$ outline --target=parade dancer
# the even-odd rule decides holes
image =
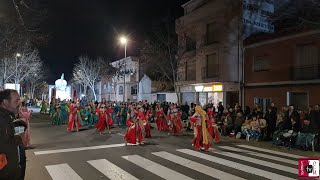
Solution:
[[[208,131],[210,135],[214,138],[215,142],[220,142],[220,137],[217,124],[216,123],[216,115],[214,118],[214,108],[210,105],[207,110],[208,119],[207,123],[208,127]]]
[[[138,118],[138,112],[131,106],[128,111],[127,120],[126,125],[127,123],[128,128],[124,138],[126,142],[125,143],[127,146],[127,143],[136,144],[137,142],[142,145],[144,144],[143,139],[143,129],[140,118]]]
[[[168,130],[168,126],[165,114],[163,109],[158,102],[156,109],[156,119],[157,129],[161,131],[166,131]]]
[[[176,135],[177,134],[183,129],[183,126],[181,122],[181,112],[177,111],[179,110],[177,109],[175,104],[172,104],[170,107],[169,111],[168,109],[168,114],[167,116],[169,128],[172,134]],[[170,134],[169,132],[168,134]]]
[[[138,118],[139,118],[143,121],[143,125],[145,132],[144,130],[145,134],[145,138],[151,138],[151,131],[150,124],[148,118],[149,120],[149,111],[145,112],[144,108],[142,107],[140,107],[140,110],[138,114]]]
[[[68,119],[68,109],[65,102],[64,102],[60,104],[60,119],[62,124],[66,124]]]
[[[213,141],[213,140],[208,131],[207,126],[207,118],[208,120],[207,114],[198,104],[195,109],[195,113],[194,114],[190,119],[190,120],[194,125],[194,137],[192,141],[192,146],[194,146],[196,150],[208,150],[211,145]]]
[[[106,128],[109,129],[109,126],[107,114],[105,104],[101,104],[97,112],[96,113],[98,117],[98,123],[96,125],[97,130],[98,130],[100,135],[102,135],[102,133]],[[109,133],[111,133],[110,130]]]
[[[126,124],[127,114],[127,108],[125,104],[126,103],[123,103],[120,109],[119,115],[120,117],[120,123],[121,125],[125,125]]]
[[[80,119],[79,114],[80,108],[80,104],[78,101],[75,105],[73,104],[70,105],[69,121],[68,124],[67,131],[73,131],[74,127],[76,127],[76,131],[78,132],[81,127]]]
[[[40,113],[43,114],[47,114],[47,102],[44,100],[42,100],[41,104],[41,108]]]
[[[89,128],[93,126],[93,117],[91,112],[91,108],[89,104],[87,105],[86,105],[83,112],[84,116],[84,121],[88,122],[87,123],[87,127]]]
[[[110,107],[110,103],[106,108],[107,122],[107,126],[108,130],[114,127],[114,120],[112,116],[113,112],[113,111]]]

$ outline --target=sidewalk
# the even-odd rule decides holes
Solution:
[[[287,147],[274,145],[273,146],[272,141],[248,141],[245,139],[240,139],[223,136],[221,136],[220,139],[221,140],[218,144],[226,144],[230,143],[235,144],[243,144],[261,148],[263,148],[276,151],[287,153],[294,154],[307,157],[315,157],[320,158],[320,152],[314,151],[316,152],[312,152],[311,150],[306,151],[298,149],[293,148],[289,149]],[[183,131],[183,135],[188,136],[192,136],[194,135],[193,131]]]

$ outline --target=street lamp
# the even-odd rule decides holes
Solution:
[[[124,66],[124,71],[125,73],[126,71],[126,63],[127,51],[126,53],[127,49],[127,45],[128,39],[126,37],[122,36],[121,38],[120,36],[120,43],[124,45],[125,51],[124,65],[125,67]],[[124,73],[124,81],[123,96],[123,102],[126,102],[126,79],[125,81],[126,74]]]
[[[18,57],[21,57],[21,54],[19,53],[18,52],[15,56],[16,63],[15,72],[15,90],[16,90],[20,93],[21,92],[17,90],[18,89],[17,86],[17,68],[18,64],[17,60],[18,62]]]

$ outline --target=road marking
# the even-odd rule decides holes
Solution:
[[[290,173],[297,174],[297,169],[274,163],[257,159],[233,153],[229,152],[219,152],[214,149],[210,149],[210,152],[221,155],[230,157],[241,160],[249,162],[263,166],[276,169],[283,171],[289,172]]]
[[[219,148],[227,150],[231,150],[237,152],[246,153],[254,156],[261,157],[266,159],[275,160],[280,162],[284,162],[289,164],[298,165],[298,162],[296,161],[283,158],[270,155],[265,154],[252,151],[246,150],[241,149],[232,147],[230,146],[219,146]]]
[[[125,159],[141,167],[154,174],[155,174],[164,179],[171,180],[191,180],[193,179],[189,177],[177,172],[170,169],[166,167],[149,160],[142,157],[138,155],[131,155],[129,156],[121,156]]]
[[[187,159],[162,151],[163,152],[159,152],[151,153],[159,157],[163,158],[167,160],[186,167],[191,169],[202,173],[215,178],[218,179],[227,179],[240,180],[244,180],[244,179],[225,172],[218,170],[193,161]]]
[[[51,154],[60,153],[70,152],[81,151],[89,150],[104,149],[110,148],[121,147],[126,146],[125,143],[121,143],[123,144],[112,144],[108,145],[92,146],[87,147],[71,148],[64,149],[50,150],[40,151],[34,152],[36,156],[37,155]],[[127,144],[131,146],[134,145],[136,144],[134,144]]]
[[[232,168],[249,173],[267,178],[268,179],[279,179],[283,180],[288,179],[288,180],[292,180],[294,179],[284,176],[280,175],[270,172],[266,171],[256,168],[242,164],[216,157],[202,153],[187,149],[179,149],[181,150],[177,150],[177,151],[190,155],[203,159],[219,164]]]
[[[125,135],[121,133],[116,133],[121,136],[125,136]]]
[[[121,179],[122,180],[138,180],[138,179],[122,169],[117,166],[109,161],[105,159],[101,159],[97,160],[94,160],[86,161],[106,176],[111,180],[117,180]]]
[[[82,178],[67,164],[60,164],[56,165],[53,165],[45,166],[50,175],[53,180],[82,180]]]
[[[293,158],[303,158],[305,157],[297,155],[285,153],[277,151],[270,150],[256,147],[245,145],[237,145],[237,146],[250,149],[264,152],[272,153],[278,155],[280,155]]]

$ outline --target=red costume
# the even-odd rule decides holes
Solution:
[[[70,105],[69,121],[68,124],[67,131],[73,131],[74,126],[75,128],[76,126],[77,132],[80,127],[81,129],[81,126],[79,114],[78,112],[80,111],[80,107],[75,107],[74,105]]]
[[[144,116],[142,112],[143,117],[142,115],[142,119],[144,122],[145,137],[146,138],[151,138],[151,130],[149,120],[149,116],[150,112],[149,109],[146,113],[146,116],[145,114]]]
[[[156,118],[157,129],[161,131],[165,131],[168,130],[168,126],[165,116],[164,110],[160,107],[158,107],[156,111],[156,116],[157,120]]]
[[[98,118],[98,121],[96,125],[97,130],[101,133],[102,132],[107,128],[107,113],[103,110],[101,110],[99,109],[96,114],[97,114]]]
[[[174,108],[170,109],[168,112],[167,118],[169,123],[168,123],[170,127],[171,132],[174,134],[178,134],[183,128],[183,126],[181,122],[181,117],[182,113],[178,111],[178,108],[177,110],[174,106]]]
[[[141,122],[143,121],[138,117],[138,113],[134,111],[136,110],[131,109],[128,114],[127,122],[126,123],[128,127],[127,131],[124,138],[126,142],[127,143],[136,144],[137,140],[139,144],[143,144],[143,125]]]
[[[113,110],[110,108],[108,106],[106,110],[107,116],[108,127],[110,128],[114,127],[114,123],[112,118],[112,114]]]
[[[208,131],[211,136],[215,139],[215,142],[219,142],[220,140],[218,129],[217,125],[216,124],[216,115],[214,118],[214,115],[213,108],[208,108],[207,112],[208,118],[207,124],[208,128]]]
[[[194,137],[192,141],[192,144],[195,148],[197,150],[203,149],[204,150],[208,150],[213,140],[210,132],[210,128],[207,127],[207,125],[211,122],[208,122],[207,116],[206,112],[201,109],[201,107],[197,106],[196,108],[196,112],[190,119],[190,120],[194,125]]]

